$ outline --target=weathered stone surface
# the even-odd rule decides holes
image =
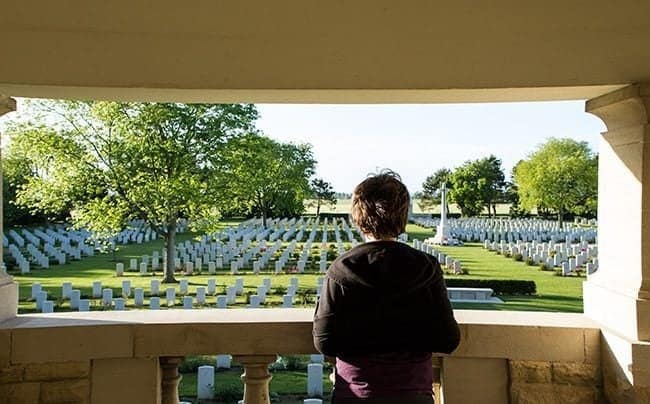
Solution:
[[[9,330],[0,330],[0,367],[4,367],[10,365],[11,353],[11,335]]]
[[[11,383],[22,382],[24,378],[24,366],[8,366],[0,369],[0,384],[6,384]]]
[[[552,404],[556,403],[569,404],[590,404],[599,403],[600,394],[597,389],[584,386],[561,385],[553,384],[531,383],[513,383],[510,390],[511,404]]]
[[[552,368],[550,362],[528,361],[509,361],[510,371],[510,378],[513,383],[521,382],[522,383],[552,383]]]
[[[4,384],[0,385],[0,404],[33,404],[39,402],[40,387],[39,383],[17,383],[13,384]]]
[[[562,362],[552,364],[553,383],[592,386],[598,386],[602,385],[602,380],[600,370],[598,366],[586,364]]]
[[[41,390],[40,401],[42,404],[53,403],[85,403],[89,402],[90,388],[88,379],[77,379],[75,380],[66,380],[51,382],[45,382],[41,383]],[[118,389],[119,389],[119,386],[114,386]]]
[[[74,379],[89,378],[90,361],[81,362],[69,362],[53,363],[31,364],[25,366],[25,381],[53,381],[65,379]]]

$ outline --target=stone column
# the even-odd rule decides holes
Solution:
[[[162,372],[161,379],[161,395],[162,397],[161,404],[179,404],[179,399],[178,388],[181,377],[178,370],[178,366],[182,363],[184,357],[160,357],[159,359]]]
[[[608,128],[601,136],[599,155],[598,235],[599,253],[599,268],[583,286],[585,314],[602,325],[603,343],[603,365],[605,393],[612,402],[642,402],[646,398],[650,400],[650,288],[650,84],[635,84],[588,101],[585,110],[602,119]]]
[[[0,323],[1,321],[17,316],[18,286],[9,275],[0,274]],[[16,103],[15,99],[6,96],[0,95],[0,116],[16,110]],[[0,229],[2,229],[3,220],[2,219],[2,177],[1,166],[0,169]],[[2,245],[0,242],[0,258],[2,255]],[[1,161],[1,154],[0,156],[0,163]]]
[[[244,373],[241,377],[244,383],[244,404],[270,404],[269,393],[269,384],[271,377],[267,367],[276,360],[276,355],[248,355],[246,356],[238,356],[232,359],[240,363],[244,368]]]

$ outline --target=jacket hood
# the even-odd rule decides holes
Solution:
[[[374,241],[358,245],[335,260],[327,272],[327,276],[344,287],[359,286],[375,289],[382,294],[392,296],[409,294],[429,285],[434,277],[434,263],[435,258],[412,248],[404,243],[393,241]]]

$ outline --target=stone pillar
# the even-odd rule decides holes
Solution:
[[[602,119],[608,128],[601,136],[599,155],[598,237],[599,249],[599,269],[583,285],[585,314],[602,325],[603,345],[603,368],[605,393],[612,402],[650,402],[650,309],[650,88],[650,84],[635,84],[588,101],[585,110]]]
[[[246,356],[238,356],[232,359],[241,364],[244,368],[244,373],[241,377],[244,383],[244,404],[270,404],[269,393],[269,384],[271,377],[267,367],[276,360],[276,355],[248,355]]]
[[[162,372],[161,379],[161,395],[162,397],[161,404],[179,404],[179,399],[178,388],[181,377],[178,370],[178,366],[182,363],[184,357],[161,357],[159,359]]]
[[[17,284],[13,281],[12,277],[4,274],[0,274],[0,322],[7,319],[17,316],[17,310],[18,288]],[[0,116],[16,110],[16,103],[15,99],[6,96],[0,95]],[[0,229],[2,229],[3,222],[2,201],[2,173],[0,167]],[[2,245],[0,242],[0,257],[2,257]],[[0,156],[0,163],[1,161],[1,154]]]

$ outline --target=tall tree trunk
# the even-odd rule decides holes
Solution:
[[[497,217],[496,204],[495,202],[493,205],[492,203],[492,207],[494,216],[495,219]]]
[[[321,204],[321,200],[319,199],[318,198],[317,205],[317,213],[316,211],[317,218],[319,217],[320,213]]]
[[[263,221],[263,225],[265,229],[267,225],[267,213],[266,208],[262,208]]]
[[[169,221],[167,225],[167,231],[165,236],[166,254],[166,267],[164,270],[164,278],[163,283],[177,283],[177,282],[174,276],[175,268],[175,246],[176,224],[176,219]]]
[[[558,224],[561,230],[563,223],[563,210],[560,208],[558,211],[557,217],[558,221]]]

